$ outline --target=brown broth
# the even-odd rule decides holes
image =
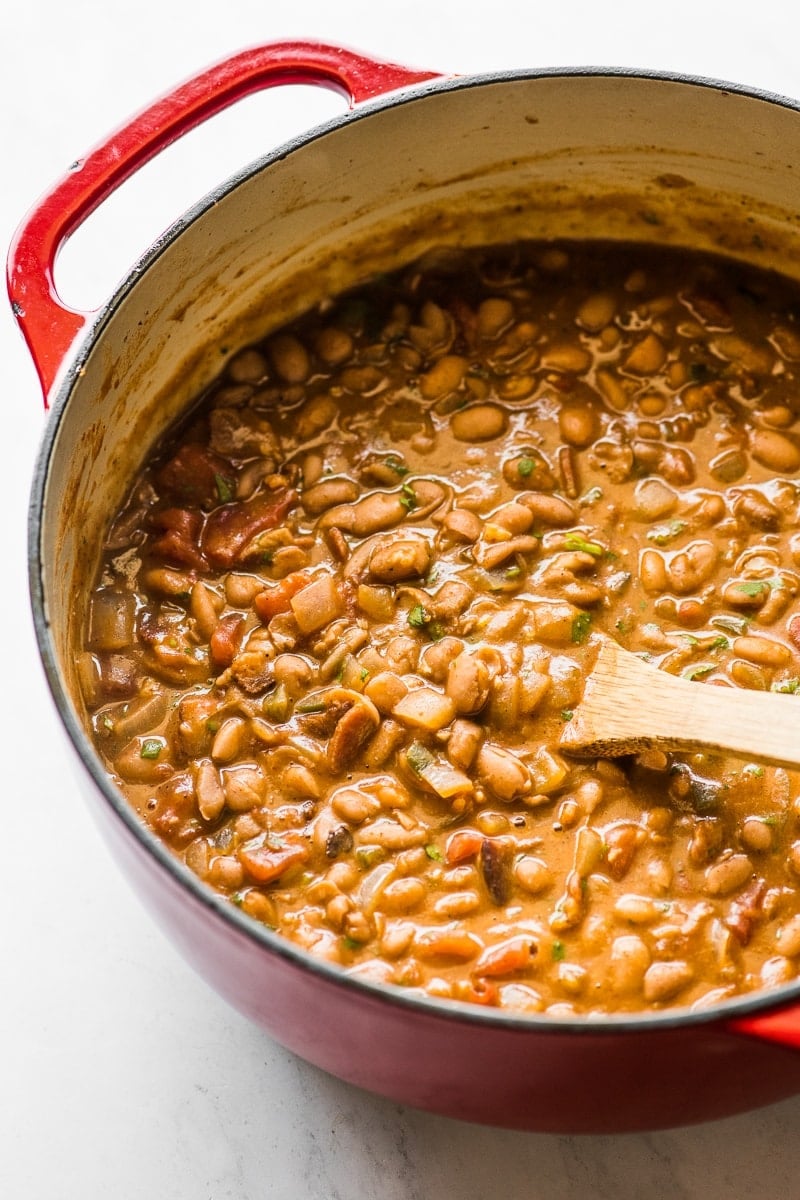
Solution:
[[[146,821],[197,875],[253,917],[344,970],[434,996],[559,1015],[703,1005],[795,978],[800,954],[800,783],[794,775],[733,760],[649,753],[616,762],[574,762],[559,753],[559,736],[578,702],[595,635],[608,634],[663,669],[706,685],[800,691],[799,292],[791,282],[709,256],[637,246],[563,243],[442,252],[327,304],[233,359],[181,428],[155,449],[109,533],[81,666],[96,742],[113,776]]]

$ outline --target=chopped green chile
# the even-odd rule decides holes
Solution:
[[[141,818],[190,869],[254,920],[343,970],[423,995],[575,1017],[703,1005],[798,977],[800,945],[800,778],[785,771],[728,759],[652,751],[612,762],[569,760],[558,742],[579,703],[597,635],[613,636],[658,668],[707,686],[770,689],[796,705],[800,682],[800,296],[797,284],[724,260],[671,249],[566,242],[440,251],[315,309],[236,355],[178,426],[151,453],[112,524],[88,608],[80,671],[98,752]]]

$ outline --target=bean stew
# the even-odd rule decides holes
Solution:
[[[110,529],[91,600],[80,673],[96,744],[113,777],[149,826],[196,875],[255,920],[348,972],[430,996],[562,1017],[699,1006],[793,980],[800,966],[800,779],[784,770],[700,754],[687,758],[651,751],[616,761],[572,761],[559,751],[559,737],[579,700],[596,633],[608,634],[661,669],[712,686],[800,693],[800,291],[795,283],[723,259],[672,249],[564,242],[432,252],[419,262],[319,306],[293,324],[234,355],[186,419],[151,455]]]

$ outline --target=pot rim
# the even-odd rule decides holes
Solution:
[[[166,249],[211,208],[249,180],[296,151],[352,123],[435,94],[491,85],[542,79],[626,79],[684,85],[740,96],[800,113],[800,101],[758,88],[697,75],[623,67],[580,66],[513,69],[439,78],[357,104],[356,108],[331,118],[290,139],[250,163],[206,194],[174,221],[136,261],[105,304],[92,315],[59,378],[35,464],[28,510],[28,577],[34,629],[48,687],[64,729],[85,771],[125,831],[188,896],[257,946],[327,984],[364,995],[375,1002],[441,1020],[502,1029],[522,1035],[547,1033],[583,1037],[668,1031],[725,1022],[764,1013],[800,1002],[800,980],[722,1001],[703,1010],[674,1008],[663,1012],[595,1015],[586,1017],[554,1017],[536,1013],[509,1012],[466,1002],[415,995],[395,986],[358,977],[306,951],[252,919],[203,882],[142,823],[135,810],[113,784],[78,717],[57,665],[44,592],[41,546],[44,511],[51,464],[60,425],[66,414],[73,389],[97,340],[140,279]]]

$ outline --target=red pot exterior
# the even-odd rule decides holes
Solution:
[[[643,1023],[641,1031],[591,1030],[577,1024],[567,1033],[546,1019],[492,1024],[459,1008],[406,1002],[388,990],[367,990],[298,956],[277,952],[232,923],[161,867],[95,788],[88,788],[88,800],[113,853],[137,894],[189,963],[226,1000],[300,1057],[344,1080],[404,1104],[459,1119],[507,1128],[556,1133],[614,1133],[670,1127],[720,1118],[800,1092],[800,1053],[731,1032],[725,1022],[687,1023],[656,1029]]]
[[[418,998],[350,978],[271,935],[208,890],[155,843],[110,783],[84,732],[74,665],[80,618],[73,600],[93,566],[100,531],[138,465],[139,450],[167,426],[220,363],[211,347],[240,345],[253,336],[265,289],[276,321],[364,272],[390,266],[399,246],[410,257],[438,237],[485,236],[597,236],[649,240],[655,210],[665,240],[733,252],[800,277],[795,215],[800,211],[800,116],[792,104],[693,81],[608,73],[524,75],[433,86],[324,129],[248,172],[163,238],[91,328],[87,314],[61,323],[55,359],[38,363],[43,380],[54,380],[73,336],[86,335],[63,378],[35,481],[31,529],[31,582],[37,633],[50,686],[76,753],[92,811],[130,883],[184,956],[218,992],[292,1051],[344,1080],[404,1103],[457,1118],[505,1127],[564,1133],[634,1131],[723,1117],[800,1092],[800,983],[703,1013],[659,1014],[603,1023],[519,1016]],[[72,198],[76,218],[95,203],[108,178],[107,146],[95,161],[99,182]],[[22,253],[12,274],[12,295],[35,302]],[[55,240],[48,224],[42,296],[48,296]],[[358,59],[334,78],[357,96]],[[45,325],[33,322],[26,331],[32,346],[47,342]],[[330,55],[315,48],[314,70],[330,78]],[[688,173],[680,189],[661,187],[680,170]],[[729,192],[732,216],[720,225],[720,203]]]

